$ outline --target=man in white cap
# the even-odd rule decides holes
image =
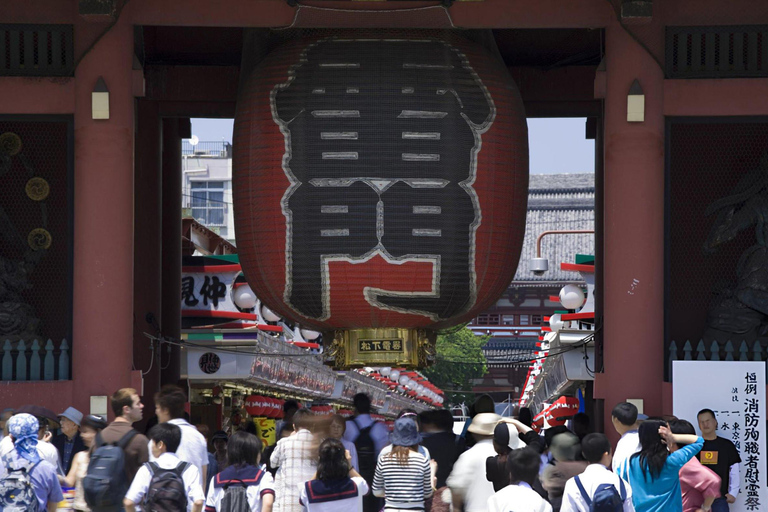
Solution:
[[[501,419],[499,415],[492,413],[480,413],[474,417],[467,431],[473,434],[476,442],[472,448],[460,456],[447,480],[447,485],[451,490],[453,498],[454,510],[458,512],[488,512],[488,500],[494,493],[494,486],[486,477],[486,462],[489,457],[494,457],[496,453],[493,444],[494,429]]]
[[[59,415],[61,431],[62,433],[52,440],[52,444],[57,448],[59,455],[59,462],[64,475],[68,475],[73,460],[76,453],[87,450],[79,432],[80,423],[83,417],[82,413],[73,407],[68,407],[64,412]]]

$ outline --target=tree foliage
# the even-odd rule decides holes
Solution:
[[[433,366],[422,371],[435,385],[445,390],[445,403],[472,402],[474,393],[451,392],[446,390],[470,390],[472,386],[471,380],[482,377],[487,371],[486,360],[481,348],[487,340],[488,336],[477,336],[469,329],[465,327],[450,333],[438,335],[436,349],[436,362]]]

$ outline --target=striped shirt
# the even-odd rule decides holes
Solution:
[[[429,459],[419,452],[410,451],[408,465],[400,465],[395,457],[390,457],[391,445],[384,448],[379,456],[375,471],[372,488],[373,494],[380,497],[385,496],[385,508],[424,510],[424,500],[432,496],[431,473]]]

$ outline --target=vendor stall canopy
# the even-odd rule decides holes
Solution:
[[[247,279],[262,302],[286,317],[324,332],[337,331],[337,339],[347,344],[342,364],[358,365],[387,359],[362,357],[361,352],[396,352],[392,344],[366,345],[366,341],[394,341],[398,337],[380,329],[398,329],[403,343],[393,345],[408,353],[409,338],[430,339],[429,332],[465,322],[493,303],[508,285],[515,270],[524,232],[528,170],[527,130],[521,97],[498,54],[490,32],[429,31],[292,30],[275,32],[247,31],[244,40],[244,62],[234,130],[234,203],[239,255]],[[412,329],[426,329],[427,334],[407,334]],[[413,365],[428,362],[423,355]]]

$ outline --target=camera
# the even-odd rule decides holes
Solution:
[[[530,269],[535,275],[540,276],[544,274],[548,269],[548,259],[544,258],[537,257],[530,260]]]

